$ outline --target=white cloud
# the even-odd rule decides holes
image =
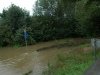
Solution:
[[[3,8],[6,8],[10,6],[11,4],[12,3],[22,8],[24,8],[29,11],[30,11],[31,15],[32,13],[33,9],[32,11],[33,5],[34,5],[36,0],[1,0],[0,3],[0,12],[2,12]]]

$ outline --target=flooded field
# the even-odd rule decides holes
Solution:
[[[52,62],[52,64],[55,60],[54,61],[55,56],[58,52],[67,53],[75,49],[75,47],[68,47],[58,48],[60,49],[54,48],[50,49],[37,52],[36,50],[40,48],[46,47],[57,44],[53,41],[50,42],[40,43],[39,43],[35,45],[28,46],[28,53],[27,53],[25,45],[24,47],[17,48],[11,47],[4,47],[0,48],[0,75],[22,75],[27,72],[31,70],[32,70],[32,74],[30,75],[41,75],[43,69],[47,68],[47,65],[48,61]],[[59,41],[60,43],[64,43],[64,41]]]

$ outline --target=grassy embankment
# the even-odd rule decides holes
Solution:
[[[57,65],[53,66],[49,63],[48,64],[48,70],[44,70],[42,74],[43,75],[82,75],[83,72],[91,65],[92,65],[92,64],[94,61],[94,51],[93,50],[85,51],[84,50],[80,52],[78,51],[80,50],[76,50],[77,51],[71,52],[70,53],[66,55],[59,53],[57,54],[55,58],[56,60],[56,64]],[[76,47],[79,47],[77,48],[81,50],[82,49],[88,46],[90,46],[90,44],[86,43],[88,44],[79,45]],[[97,57],[99,57],[100,55],[100,49],[97,49]]]

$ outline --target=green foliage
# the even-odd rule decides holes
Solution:
[[[49,61],[47,65],[48,69],[47,71],[46,69],[42,71],[42,75],[52,75],[54,73],[52,73],[55,69],[54,68],[50,63]]]
[[[45,74],[42,75],[82,75],[87,68],[94,62],[94,52],[92,51],[87,51],[89,52],[77,53],[78,52],[67,54],[69,55],[65,55],[60,53],[56,55],[56,61],[57,59],[56,66],[52,68],[54,69],[50,71],[48,72],[52,72],[48,74],[46,71]],[[100,49],[98,49],[97,52],[97,56],[100,57],[99,54],[100,56]]]
[[[53,38],[59,39],[60,38],[64,38],[70,36],[74,36],[78,35],[76,33],[76,27],[77,21],[73,16],[74,12],[71,11],[73,11],[74,7],[72,3],[70,8],[68,5],[67,8],[65,8],[62,6],[61,5],[59,2],[60,1],[54,0],[55,1],[50,0],[46,1],[48,0],[44,1],[46,0],[39,0],[36,2],[36,6],[35,4],[36,8],[34,9],[35,11],[34,10],[34,15],[37,15],[32,18],[36,18],[35,20],[35,24],[38,24],[36,25],[39,30],[40,31],[35,31],[37,35],[37,33],[39,33],[38,36],[40,33],[40,36],[38,40],[43,38],[40,37],[42,36],[44,37],[43,40],[51,40]],[[43,27],[44,28],[39,28],[39,27]],[[44,12],[44,13],[42,12],[43,10]],[[73,6],[73,9],[72,8]],[[34,21],[33,22],[34,24]]]
[[[85,6],[86,9],[90,8],[88,7],[92,5],[92,3],[95,3],[97,7],[100,5],[100,0],[87,0],[87,2]]]
[[[58,0],[64,3],[67,2],[72,2],[81,1],[79,0]]]
[[[99,22],[100,16],[100,5],[98,0],[61,0],[37,0],[35,6],[33,10],[34,12],[32,16],[30,16],[28,11],[21,8],[20,7],[13,4],[11,4],[11,6],[6,9],[5,10],[4,8],[2,13],[0,13],[0,37],[1,41],[0,42],[0,46],[15,45],[21,45],[21,46],[25,45],[25,41],[23,37],[23,31],[25,27],[27,28],[28,38],[27,37],[28,43],[28,45],[31,45],[36,43],[37,42],[61,39],[71,37],[99,37],[100,35],[100,29],[99,31],[100,25],[100,20]],[[87,11],[84,7],[90,2],[90,6],[89,4],[88,9]]]
[[[16,49],[22,47],[19,45],[15,45],[14,48]]]
[[[57,53],[55,57],[56,60],[59,61],[64,61],[64,57],[61,53]]]
[[[91,44],[87,43],[86,44],[80,45],[79,44],[78,48],[82,48],[91,46]]]
[[[100,20],[99,22],[100,16],[100,8],[96,8],[91,14],[90,18],[89,19],[86,23],[88,23],[86,25],[88,24],[87,28],[86,26],[87,36],[88,35],[95,37],[99,37],[100,36],[99,32],[100,34],[100,29],[99,31],[100,27]],[[92,33],[91,31],[92,29]]]
[[[11,6],[9,8],[5,9],[3,9],[3,11],[0,15],[2,22],[0,24],[0,32],[1,30],[0,36],[2,40],[1,46],[2,44],[2,46],[13,45],[24,45],[23,32],[25,25],[27,26],[28,25],[30,21],[29,17],[30,17],[29,14],[30,13],[25,10],[13,4],[11,4]],[[28,18],[29,20],[27,20]]]
[[[12,39],[12,32],[8,25],[2,25],[1,23],[0,27],[0,31],[1,31],[0,35],[1,39],[0,37],[1,41],[2,39],[1,44],[2,46],[9,45],[13,42],[11,41]]]

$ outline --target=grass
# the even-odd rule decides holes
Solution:
[[[85,70],[91,65],[93,65],[91,64],[95,61],[94,58],[94,54],[93,50],[91,51],[90,51],[79,53],[75,52],[77,53],[71,53],[67,55],[66,55],[59,53],[57,54],[55,58],[56,60],[56,65],[54,66],[50,65],[50,64],[49,62],[48,69],[48,70],[43,72],[43,74],[41,75],[82,75]],[[100,49],[97,49],[97,57],[99,57],[100,55]],[[90,44],[87,44],[83,45],[78,46],[80,47],[84,47],[89,45]]]
[[[82,48],[91,46],[91,44],[89,43],[84,43],[86,44],[78,45],[78,48]]]
[[[64,40],[67,42],[73,42],[75,40],[72,38],[68,39],[70,38],[68,38]]]
[[[32,73],[32,71],[30,71],[24,74],[22,75],[30,75],[28,74]]]
[[[57,44],[66,43],[67,41],[67,43],[75,41],[74,40],[74,38],[68,38],[59,40],[55,39],[54,41],[56,45]]]
[[[21,47],[21,45],[15,45],[14,48],[17,49]]]

